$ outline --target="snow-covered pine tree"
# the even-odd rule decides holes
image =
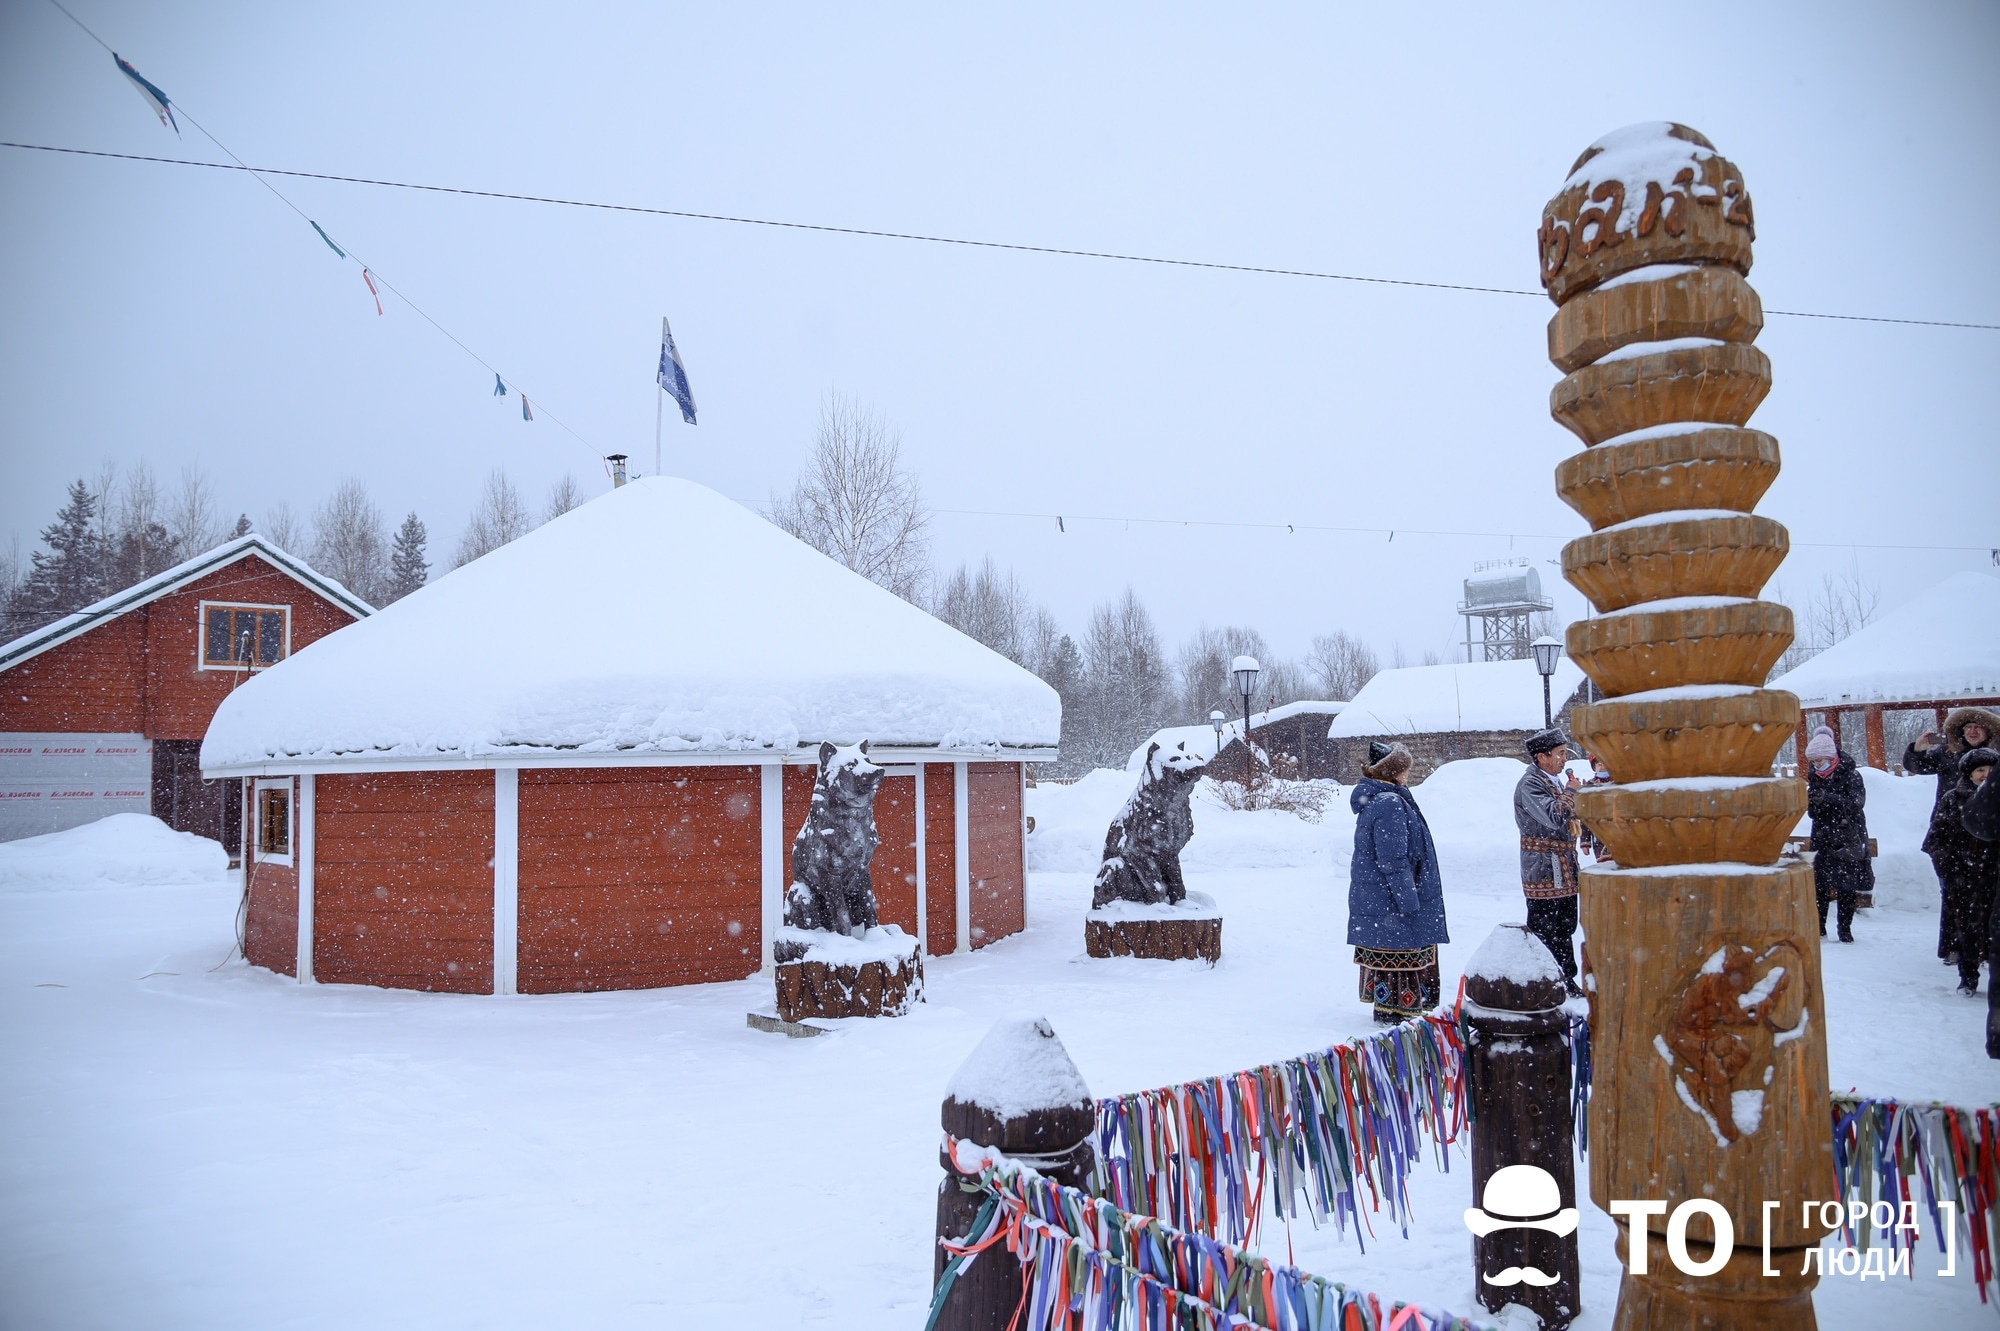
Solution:
[[[1062,704],[1060,743],[1061,756],[1052,774],[1065,777],[1079,776],[1092,769],[1084,757],[1084,736],[1086,728],[1086,672],[1082,653],[1069,635],[1063,633],[1049,651],[1038,673],[1057,692]]]
[[[390,558],[390,573],[384,604],[400,599],[426,584],[429,565],[426,558],[427,528],[413,510],[408,514],[395,535]]]
[[[23,633],[87,606],[106,593],[98,534],[94,527],[100,502],[80,477],[68,486],[67,499],[53,522],[39,534],[48,550],[32,552],[29,571],[14,600],[12,632]]]

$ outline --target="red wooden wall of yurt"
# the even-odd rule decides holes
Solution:
[[[956,947],[956,906],[955,771],[953,763],[924,764],[925,781],[927,936],[924,946],[928,955],[950,954]]]
[[[1025,928],[1025,879],[1021,764],[1011,763],[972,763],[968,765],[970,819],[971,941],[975,950]]]
[[[494,772],[489,770],[318,776],[316,783],[313,971],[316,980],[447,992],[492,993],[493,983]]]
[[[744,978],[759,971],[761,956],[761,772],[753,766],[523,770],[519,778],[519,922],[517,990],[532,993],[648,988]]]
[[[245,813],[239,824],[246,830],[244,852],[246,897],[242,939],[244,955],[249,962],[289,976],[297,974],[299,880],[297,870],[297,781],[293,777],[244,783]],[[281,794],[282,803],[273,803],[264,797],[269,793]],[[283,819],[282,826],[269,826],[274,819]]]

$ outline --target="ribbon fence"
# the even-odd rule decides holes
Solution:
[[[1901,1206],[1912,1201],[1911,1178],[1917,1180],[1942,1252],[1946,1247],[1946,1222],[1940,1218],[1940,1203],[1949,1204],[1964,1259],[1969,1257],[1982,1301],[2000,1292],[1994,1261],[2000,1246],[2000,1105],[1968,1109],[1932,1103],[1916,1106],[1835,1093],[1832,1102],[1834,1156],[1840,1200],[1864,1202],[1871,1213],[1875,1204],[1887,1203],[1900,1215]],[[1888,1230],[1892,1250],[1900,1251],[1906,1242],[1905,1231],[1892,1225]],[[1862,1247],[1869,1243],[1873,1227],[1864,1216],[1859,1237]],[[1843,1231],[1850,1246],[1855,1246],[1854,1228],[1844,1222]]]
[[[1315,1224],[1330,1218],[1343,1235],[1350,1220],[1367,1227],[1359,1192],[1366,1187],[1369,1212],[1385,1209],[1407,1238],[1410,1215],[1406,1179],[1428,1137],[1440,1167],[1449,1171],[1449,1148],[1469,1120],[1463,1034],[1455,1012],[1420,1018],[1326,1050],[1228,1075],[1099,1100],[1095,1191],[1120,1209],[1142,1211],[1178,1229],[1244,1244],[1254,1231],[1267,1181],[1273,1185],[1275,1208],[1287,1220],[1299,1214],[1301,1193]]]
[[[1479,1325],[1432,1307],[1395,1302],[1271,1262],[1206,1235],[1190,1233],[1044,1178],[988,1149],[947,1138],[944,1146],[955,1167],[988,1196],[970,1232],[961,1243],[944,1243],[950,1257],[935,1293],[926,1331],[933,1330],[957,1274],[982,1252],[1001,1243],[1022,1265],[1022,1295],[1010,1325],[1024,1331],[1226,1331],[1240,1327],[1272,1331],[1475,1331]]]

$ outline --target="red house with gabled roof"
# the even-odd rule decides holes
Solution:
[[[0,647],[0,841],[64,829],[116,812],[151,813],[177,829],[215,837],[233,850],[240,844],[241,782],[201,779],[199,745],[218,706],[242,681],[317,639],[374,612],[344,587],[254,533],[234,539]]]

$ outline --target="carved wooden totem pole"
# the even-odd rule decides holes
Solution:
[[[1564,573],[1600,614],[1568,628],[1568,651],[1606,696],[1573,714],[1575,739],[1604,758],[1616,784],[1580,792],[1577,809],[1619,867],[1583,873],[1582,912],[1595,1051],[1590,1178],[1593,1200],[1666,1203],[1663,1210],[1620,1221],[1624,1276],[1615,1327],[1813,1327],[1812,1286],[1802,1258],[1824,1231],[1802,1216],[1802,1203],[1831,1196],[1828,1083],[1816,913],[1810,868],[1776,861],[1806,802],[1803,782],[1771,776],[1775,754],[1798,725],[1797,698],[1761,687],[1794,632],[1788,608],[1755,599],[1788,551],[1786,528],[1751,511],[1780,470],[1777,441],[1745,424],[1771,387],[1770,361],[1752,343],[1763,325],[1759,298],[1747,283],[1755,226],[1743,177],[1699,132],[1656,122],[1617,131],[1588,148],[1545,211],[1539,235],[1542,282],[1559,309],[1548,327],[1550,357],[1566,375],[1551,392],[1551,413],[1588,446],[1556,468],[1557,491],[1593,528],[1563,550]],[[1671,1225],[1674,1208],[1691,1199],[1718,1203],[1732,1232],[1733,1251],[1718,1264],[1717,1224],[1696,1212]]]

